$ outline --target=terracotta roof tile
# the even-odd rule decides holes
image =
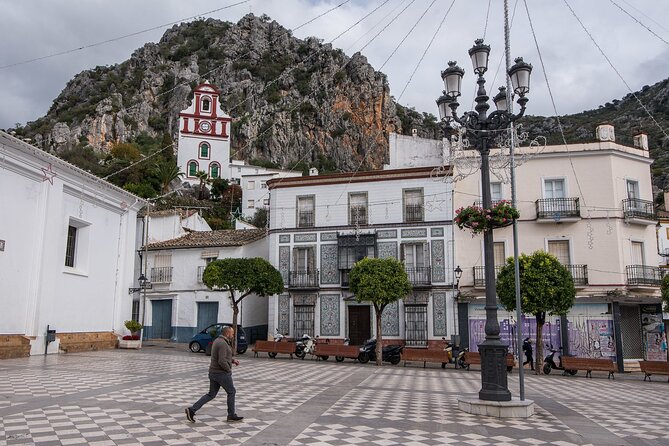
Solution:
[[[246,230],[230,230],[198,231],[189,233],[181,237],[173,239],[149,244],[146,248],[149,250],[154,250],[178,248],[220,247],[227,247],[240,246],[254,242],[263,238],[266,234],[264,229],[250,229]]]

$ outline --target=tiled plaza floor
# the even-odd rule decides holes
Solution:
[[[663,379],[644,383],[639,375],[623,375],[612,381],[595,373],[595,378],[552,376],[526,376],[526,396],[538,403],[531,419],[499,419],[466,414],[457,410],[457,397],[478,393],[480,372],[435,368],[361,365],[349,360],[345,362],[255,358],[248,353],[240,357],[242,364],[235,369],[238,414],[245,416],[243,423],[225,423],[225,393],[198,412],[195,425],[186,421],[183,410],[207,391],[207,370],[209,358],[175,348],[150,347],[137,351],[106,351],[8,360],[0,362],[0,445],[62,445],[79,444],[104,445],[237,445],[424,445],[669,445],[669,384]],[[508,379],[513,394],[518,391],[517,370]]]

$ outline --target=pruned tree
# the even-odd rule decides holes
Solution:
[[[568,269],[558,261],[556,257],[544,251],[537,251],[530,255],[522,254],[519,258],[519,264],[521,307],[523,313],[535,315],[536,321],[536,344],[535,373],[540,374],[542,370],[543,356],[542,330],[546,320],[546,313],[564,316],[574,304],[576,293],[572,277]],[[516,310],[515,285],[515,270],[513,258],[508,258],[505,265],[501,269],[497,277],[496,289],[501,303],[508,311]]]
[[[228,258],[209,262],[203,273],[203,283],[212,290],[228,291],[233,313],[232,323],[235,334],[233,342],[233,352],[236,351],[237,337],[237,320],[239,312],[239,305],[244,298],[251,294],[265,297],[282,292],[284,288],[284,284],[280,272],[273,267],[269,262],[261,258]]]
[[[399,261],[393,258],[380,259],[376,258],[365,258],[355,263],[349,274],[350,289],[358,302],[369,301],[374,307],[376,319],[376,363],[380,366],[382,362],[382,332],[381,325],[382,313],[386,306],[408,295],[412,289],[403,264]]]

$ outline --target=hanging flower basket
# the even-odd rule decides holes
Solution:
[[[502,199],[489,209],[474,205],[460,208],[456,212],[455,224],[461,229],[467,228],[476,234],[496,228],[507,226],[512,224],[514,219],[518,219],[520,215],[517,209],[511,206],[510,202]]]

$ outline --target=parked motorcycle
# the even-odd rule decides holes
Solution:
[[[296,350],[295,354],[298,358],[303,359],[308,354],[314,355],[316,343],[312,337],[307,334],[303,334],[303,335],[296,343]]]
[[[552,345],[548,346],[547,347],[551,353],[544,359],[543,372],[545,375],[550,374],[552,369],[559,370],[563,370],[565,374],[576,375],[577,370],[565,370],[562,364],[562,358],[561,353],[558,357],[558,363],[556,364],[554,357],[559,350],[554,349]],[[558,349],[562,351],[562,346]]]
[[[458,352],[457,356],[455,360],[456,368],[467,368],[467,364],[465,361],[465,353],[469,351],[470,350],[466,347],[462,347]]]
[[[441,337],[444,342],[444,351],[448,353],[447,354],[448,363],[451,363],[453,358],[453,344],[448,341],[445,337]],[[447,363],[445,362],[443,363],[442,364],[442,368],[445,368]]]
[[[364,364],[370,361],[376,361],[376,339],[368,339],[360,348],[360,352],[358,357],[358,361]],[[382,360],[385,362],[389,362],[394,365],[398,364],[401,359],[401,353],[404,347],[401,345],[391,345],[382,347]]]
[[[282,342],[285,338],[285,336],[281,333],[279,331],[277,327],[275,334],[273,335],[274,341],[275,342]],[[277,353],[273,352],[269,352],[268,355],[271,358],[275,358],[277,355]]]
[[[337,362],[343,362],[345,358],[342,356],[335,356],[336,363]],[[343,345],[350,345],[350,340],[347,336],[344,341]]]

